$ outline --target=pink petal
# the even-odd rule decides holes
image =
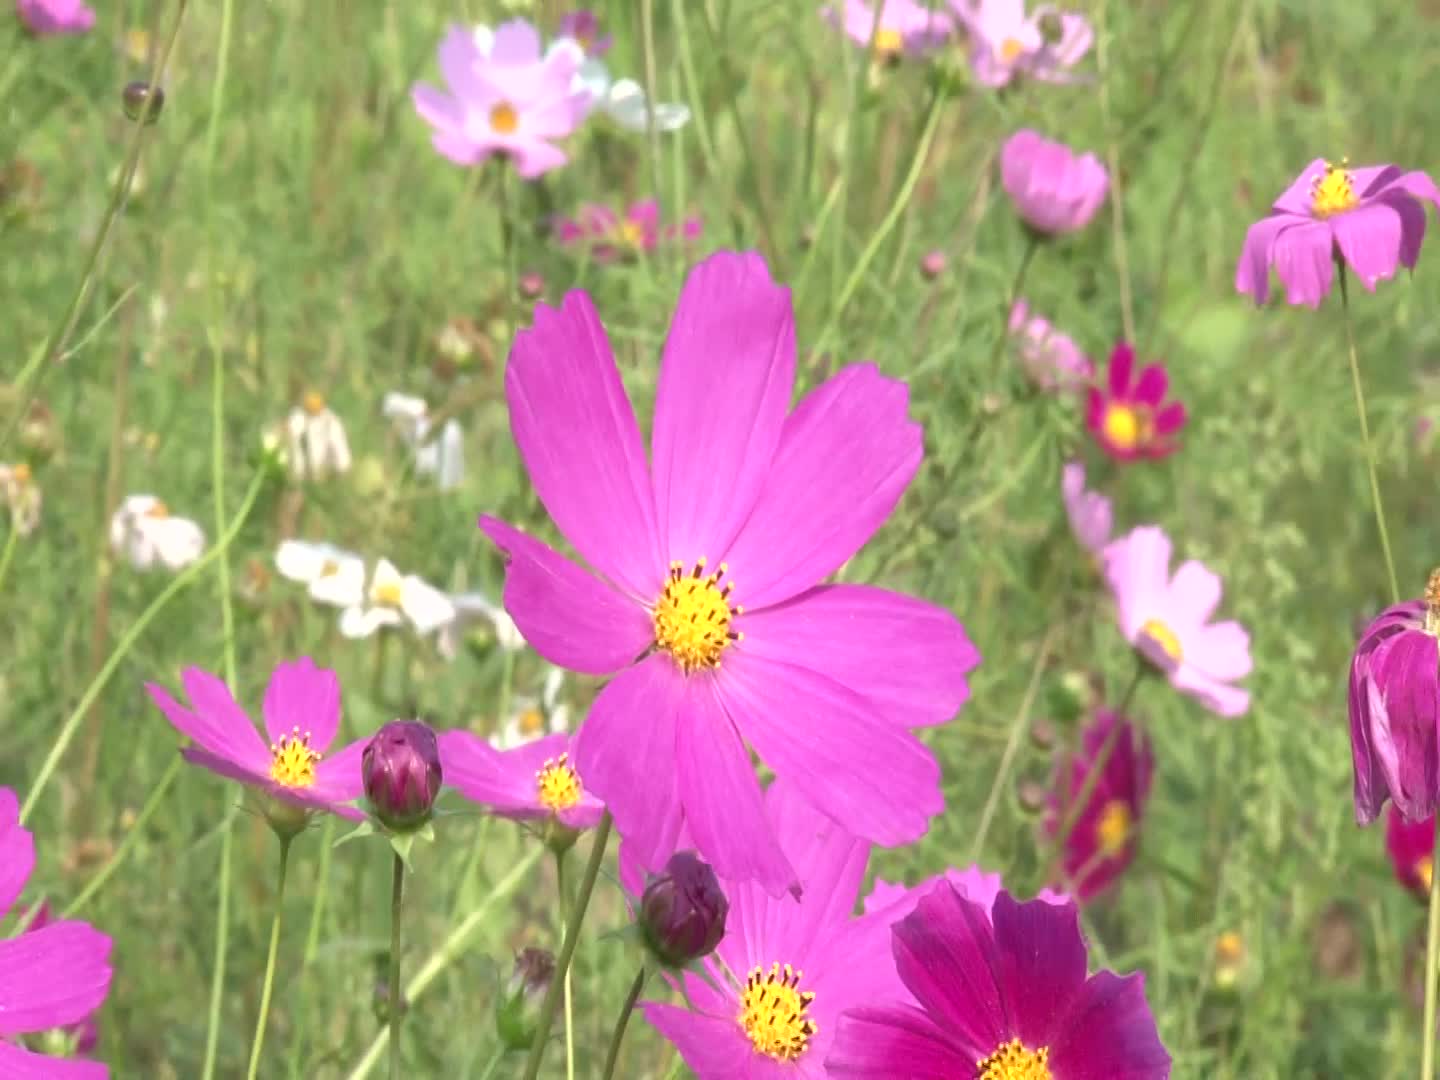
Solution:
[[[472,141],[464,135],[445,131],[436,131],[432,133],[431,142],[436,151],[454,163],[463,166],[471,166],[482,162],[494,152],[495,147],[489,143],[478,143]]]
[[[1264,304],[1269,294],[1269,273],[1275,239],[1283,230],[1309,218],[1300,218],[1287,214],[1273,214],[1252,224],[1247,231],[1236,270],[1235,285],[1238,291],[1252,296],[1257,305]]]
[[[452,92],[461,99],[469,99],[481,96],[485,90],[479,75],[479,67],[485,62],[471,30],[453,23],[448,29],[438,48],[438,62],[443,79]]]
[[[1273,205],[1273,211],[1302,216],[1308,218],[1312,217],[1313,200],[1312,193],[1314,182],[1325,174],[1326,163],[1324,158],[1316,158],[1311,161],[1291,184],[1276,200]]]
[[[268,764],[260,770],[236,763],[227,756],[217,754],[197,745],[180,749],[181,756],[187,761],[225,778],[234,780],[243,784],[268,790],[272,784]]]
[[[1090,978],[1072,1001],[1061,1031],[1050,1045],[1050,1065],[1055,1075],[1071,1080],[1164,1080],[1170,1076],[1171,1057],[1162,1044],[1144,992],[1144,975],[1137,973],[1121,977],[1109,971],[1100,971]]]
[[[274,669],[264,697],[263,710],[266,728],[273,744],[297,731],[308,735],[311,748],[322,754],[333,740],[340,722],[340,684],[334,671],[317,667],[308,656],[295,661],[279,663]]]
[[[654,641],[653,623],[643,607],[604,584],[544,544],[487,515],[479,520],[480,528],[508,557],[502,602],[528,643],[553,664],[579,672],[600,675],[616,672],[634,661]]]
[[[1414,199],[1405,195],[1386,196],[1381,201],[1391,206],[1399,216],[1401,231],[1399,259],[1401,265],[1413,270],[1417,263],[1425,235],[1427,222],[1424,208]]]
[[[341,803],[360,797],[365,792],[361,764],[363,753],[370,740],[366,737],[354,741],[333,753],[325,755],[316,767],[316,778],[313,790],[316,796],[328,802]]]
[[[925,1013],[913,1007],[897,1006],[885,1008],[864,1007],[843,1013],[826,1061],[829,1076],[851,1080],[896,1080],[896,1063],[904,1062],[904,1076],[913,1080],[948,1080],[953,1077],[967,1077],[974,1074],[978,1054],[964,1051],[953,1043],[948,1034]]]
[[[18,825],[12,817],[10,825],[0,824],[0,920],[4,917],[16,901],[33,871],[35,861],[33,835],[26,829]],[[7,796],[13,799],[13,794],[7,789],[0,789],[0,800]]]
[[[539,62],[542,57],[542,43],[538,30],[530,23],[523,19],[514,19],[504,22],[496,28],[490,52],[490,60],[497,65],[513,66]]]
[[[1076,904],[1055,905],[1036,899],[1022,904],[1003,891],[996,899],[990,912],[1001,962],[1002,992],[1008,1005],[1012,1031],[1027,1046],[1049,1046],[1060,1032],[1056,1029],[1086,980],[1087,954],[1079,926]]]
[[[903,383],[883,376],[874,364],[855,364],[846,367],[806,396],[787,420],[775,461],[755,508],[726,557],[736,582],[736,598],[750,611],[781,602],[816,584],[852,556],[889,516],[917,470],[923,455],[921,427],[907,417],[908,391]]]
[[[1182,403],[1174,402],[1159,411],[1156,415],[1154,421],[1154,431],[1159,436],[1167,436],[1179,430],[1185,425],[1187,418],[1187,412],[1185,407]]]
[[[509,155],[515,164],[517,174],[524,179],[533,180],[547,172],[565,165],[569,159],[565,152],[547,142],[537,138],[517,143],[507,148]],[[587,538],[593,541],[594,535]]]
[[[678,1006],[648,1002],[641,1007],[645,1020],[676,1048],[687,1065],[700,1077],[735,1080],[758,1080],[763,1074],[756,1063],[758,1058],[743,1030],[733,1017],[719,1017],[697,1014]]]
[[[1202,627],[1186,644],[1186,660],[1213,678],[1227,681],[1242,678],[1252,671],[1249,634],[1241,624],[1233,620]]]
[[[1170,582],[1166,615],[1175,625],[1177,629],[1196,630],[1208,623],[1220,603],[1222,592],[1222,583],[1219,576],[1198,560],[1188,560],[1179,566]]]
[[[1134,351],[1131,344],[1121,341],[1113,349],[1109,364],[1109,389],[1112,397],[1128,398],[1134,359]]]
[[[181,706],[159,684],[145,684],[152,699],[176,729],[210,751],[253,770],[267,771],[272,757],[251,720],[234,700],[221,680],[197,668],[188,668],[182,674],[182,683],[193,707],[188,710]]]
[[[1276,236],[1272,251],[1274,267],[1285,288],[1287,302],[1317,309],[1333,284],[1334,266],[1333,256],[1334,238],[1331,222],[1315,222],[1297,225],[1283,231]]]
[[[418,115],[433,127],[453,131],[463,129],[465,118],[464,108],[459,101],[435,87],[424,83],[417,83],[411,90],[412,101]]]
[[[517,334],[504,380],[514,438],[537,493],[562,534],[590,564],[638,600],[651,603],[659,593],[666,564],[656,542],[655,513],[640,432],[625,392],[604,330],[586,293],[571,291],[559,309],[537,305],[534,326]]]
[[[108,992],[112,974],[109,959],[112,939],[83,922],[61,921],[0,942],[0,1037],[18,1035],[78,1023],[99,1007]]]
[[[721,251],[697,264],[686,279],[666,338],[657,388],[652,446],[655,495],[665,557],[690,565],[703,556],[717,563],[754,507],[779,445],[794,382],[795,352],[793,317],[789,289],[775,284],[761,255]]]
[[[1227,718],[1234,718],[1244,715],[1248,710],[1250,699],[1248,691],[1218,680],[1189,664],[1181,664],[1170,676],[1170,680],[1175,687],[1194,697],[1210,711]]]
[[[1133,392],[1133,399],[1152,408],[1158,406],[1164,398],[1168,385],[1168,376],[1163,364],[1151,364],[1142,369],[1138,382]]]
[[[1378,282],[1393,277],[1399,264],[1402,235],[1401,217],[1394,207],[1383,201],[1361,206],[1330,218],[1336,245],[1356,276],[1368,291],[1373,291]]]
[[[1104,552],[1105,574],[1117,602],[1118,618],[1123,635],[1133,644],[1145,620],[1159,607],[1163,607],[1163,598],[1169,586],[1169,564],[1172,548],[1168,537],[1158,526],[1141,526],[1108,545]]]
[[[31,1052],[4,1040],[0,1040],[0,1075],[9,1080],[107,1080],[109,1073],[107,1066],[99,1062],[80,1059],[63,1059]]]

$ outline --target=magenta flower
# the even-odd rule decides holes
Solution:
[[[1238,621],[1210,622],[1222,597],[1222,579],[1198,560],[1188,560],[1170,577],[1171,541],[1158,526],[1142,526],[1111,542],[1104,551],[1105,575],[1116,600],[1120,627],[1127,641],[1163,673],[1175,688],[1193,697],[1211,711],[1226,717],[1238,717],[1249,709],[1249,692],[1232,684],[1248,675],[1252,666],[1248,633]]]
[[[1284,287],[1287,302],[1317,308],[1332,286],[1336,259],[1343,259],[1366,288],[1373,292],[1378,281],[1392,279],[1399,264],[1414,270],[1427,226],[1423,200],[1440,209],[1440,191],[1424,171],[1403,172],[1395,165],[1372,166],[1351,170],[1316,158],[1272,205],[1270,215],[1249,226],[1236,270],[1235,287],[1262,305],[1269,296],[1269,271],[1273,265]]]
[[[1024,222],[1039,233],[1053,235],[1077,231],[1089,223],[1108,194],[1109,178],[1104,167],[1091,152],[1078,156],[1065,144],[1047,139],[1032,130],[1024,129],[1009,137],[1001,150],[1002,184]]]
[[[17,14],[24,25],[31,33],[42,36],[85,33],[94,27],[96,13],[81,0],[16,0]]]
[[[98,1009],[73,1024],[68,1024],[59,1030],[70,1039],[74,1055],[90,1056],[99,1044]],[[36,906],[20,910],[17,920],[24,926],[24,932],[33,932],[41,930],[56,923],[51,907],[46,900]],[[5,810],[0,806],[0,816]],[[5,857],[0,852],[0,861]]]
[[[894,926],[893,947],[898,974],[918,1004],[858,1007],[844,1014],[826,1063],[830,1076],[887,1080],[951,1077],[1003,1080],[1162,1080],[1169,1075],[1171,1058],[1163,1046],[1144,994],[1144,977],[1101,971],[1087,978],[1088,957],[1074,904],[1059,906],[1039,900],[1019,904],[1007,892],[997,896],[991,915],[953,888],[941,887],[920,901],[915,912]]]
[[[576,41],[583,50],[586,56],[595,57],[604,55],[613,45],[613,35],[600,33],[601,28],[598,16],[592,10],[580,9],[562,16],[558,28],[558,36]]]
[[[1435,821],[1433,816],[1413,823],[1407,822],[1393,803],[1387,812],[1386,833],[1386,849],[1397,880],[1421,900],[1428,900],[1434,873],[1434,853]]]
[[[631,204],[622,218],[607,206],[592,204],[582,205],[575,219],[560,218],[555,221],[555,237],[562,246],[587,246],[596,262],[605,263],[654,250],[660,241],[693,240],[701,236],[702,224],[699,217],[691,217],[676,225],[661,226],[658,202],[652,199]]]
[[[1093,384],[1088,390],[1086,425],[1101,448],[1113,459],[1123,462],[1166,457],[1180,448],[1172,437],[1186,424],[1187,416],[1183,403],[1175,401],[1165,404],[1169,378],[1163,363],[1148,364],[1140,371],[1138,380],[1132,382],[1135,355],[1132,346],[1120,341],[1112,352],[1108,373],[1108,390]]]
[[[308,657],[275,666],[266,690],[262,708],[269,746],[258,735],[252,721],[220,678],[193,666],[182,671],[181,681],[191,707],[180,706],[159,684],[146,683],[148,694],[173,725],[195,743],[181,751],[186,760],[261,791],[302,811],[325,810],[353,820],[364,820],[363,812],[347,804],[362,795],[361,757],[369,739],[356,740],[331,756],[324,756],[340,728],[340,685],[334,671],[316,667]]]
[[[1049,5],[1042,5],[1027,17],[1023,0],[951,0],[951,7],[970,37],[972,70],[976,82],[986,87],[1002,87],[1021,74],[1044,81],[1057,82],[1073,81],[1068,72],[1089,50],[1093,42],[1093,30],[1088,20],[1078,13],[1062,12]]]
[[[582,830],[594,827],[603,815],[603,805],[583,785],[570,756],[570,737],[563,733],[552,734],[508,750],[499,750],[471,732],[456,729],[439,734],[440,750],[446,784],[455,787],[465,798],[490,808],[498,815],[512,820],[541,822],[553,818],[569,829]]]
[[[843,0],[840,12],[828,5],[820,9],[821,16],[863,48],[872,48],[876,56],[882,59],[894,59],[903,54],[918,55],[944,43],[953,31],[953,25],[946,16],[915,0],[882,0],[877,29],[875,11],[876,5],[868,0]]]
[[[0,941],[0,1076],[17,1080],[103,1080],[109,1075],[105,1065],[90,1061],[61,1059],[35,1053],[17,1044],[19,1037],[86,1024],[105,999],[111,982],[111,938],[83,922],[68,920],[48,922],[30,927],[28,932]],[[12,789],[0,788],[0,920],[12,909],[31,873],[35,862],[33,835],[19,824],[19,804]]]
[[[1073,534],[1082,547],[1098,560],[1102,559],[1104,551],[1111,539],[1113,520],[1112,501],[1101,493],[1085,489],[1085,468],[1080,462],[1069,462],[1062,469],[1062,495],[1068,520]]]
[[[794,790],[776,781],[765,795],[765,811],[804,887],[800,900],[774,897],[756,883],[725,883],[730,903],[725,934],[714,954],[702,961],[709,980],[687,972],[682,982],[689,1008],[652,1001],[642,1004],[645,1019],[675,1046],[688,1066],[699,1076],[759,1080],[785,1076],[815,1080],[825,1077],[824,1062],[843,1010],[869,1001],[908,1001],[889,952],[890,920],[883,914],[852,917],[870,849],[814,808]]]
[[[1073,810],[1090,774],[1100,762],[1100,776],[1064,841],[1063,876],[1078,901],[1085,903],[1108,888],[1130,865],[1138,848],[1139,828],[1150,793],[1154,767],[1153,752],[1148,739],[1134,724],[1110,711],[1100,710],[1082,733],[1080,751],[1061,756],[1042,829],[1053,840]]]
[[[804,397],[787,416],[797,367],[789,291],[775,285],[759,255],[721,252],[698,264],[685,281],[663,352],[652,431],[651,467],[602,326],[586,293],[571,292],[560,309],[537,306],[534,327],[517,335],[505,378],[513,434],[541,501],[560,530],[603,576],[600,580],[539,541],[488,515],[479,526],[507,555],[504,603],[526,640],[550,662],[587,674],[611,675],[578,735],[575,763],[647,870],[663,868],[683,820],[700,854],[727,880],[758,879],[778,893],[797,880],[766,821],[747,746],[845,828],[877,844],[904,844],[920,836],[943,806],[936,760],[908,728],[946,722],[968,697],[967,675],[980,659],[954,615],[928,603],[869,586],[817,584],[851,557],[891,512],[922,460],[921,429],[907,417],[908,390],[870,364],[850,364]]]
[[[512,159],[520,176],[530,180],[566,163],[567,155],[552,143],[577,129],[590,103],[589,92],[574,89],[573,80],[584,58],[579,46],[563,38],[542,56],[540,34],[530,23],[518,19],[504,23],[496,29],[451,27],[439,48],[439,64],[450,94],[420,82],[411,91],[418,115],[433,127],[432,144],[444,156],[459,165],[477,165],[498,152]]]
[[[1031,313],[1025,301],[1017,300],[1011,310],[1008,327],[1011,334],[1018,336],[1021,361],[1027,376],[1038,389],[1047,392],[1072,391],[1080,389],[1094,377],[1094,365],[1072,338],[1058,331],[1044,318]]]
[[[877,878],[863,902],[864,914],[882,911],[891,924],[910,914],[921,899],[943,884],[953,887],[960,895],[981,907],[989,917],[996,897],[1003,891],[1002,875],[995,872],[985,872],[976,863],[963,870],[950,868],[911,887]],[[1068,894],[1043,887],[1035,898],[1054,904],[1064,904],[1072,902]]]

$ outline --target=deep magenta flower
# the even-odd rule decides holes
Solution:
[[[1065,144],[1047,139],[1030,129],[1024,129],[1007,138],[1001,152],[1002,184],[1023,221],[1039,233],[1053,235],[1077,231],[1089,223],[1108,194],[1109,178],[1106,169],[1092,153],[1077,155]]]
[[[95,12],[81,0],[16,0],[17,15],[30,33],[43,36],[85,33],[94,27]]]
[[[1113,510],[1111,500],[1098,492],[1085,489],[1085,468],[1080,462],[1069,462],[1062,469],[1062,497],[1072,533],[1083,548],[1097,560],[1102,560],[1104,551],[1111,539],[1113,524]]]
[[[1006,892],[996,897],[992,914],[951,887],[941,887],[920,901],[914,912],[894,927],[893,950],[898,973],[918,1005],[864,1006],[845,1013],[826,1062],[830,1076],[890,1080],[931,1080],[954,1077],[987,1080],[1160,1080],[1170,1075],[1170,1061],[1145,998],[1143,974],[1117,975],[1106,970],[1087,977],[1088,957],[1074,904],[1054,905],[1039,899],[1019,904]]]
[[[424,722],[416,720],[396,720],[384,724],[362,751],[361,772],[364,792],[374,814],[386,828],[402,832],[414,830],[430,820],[442,783],[443,773],[435,732]]]
[[[1027,16],[1023,0],[951,0],[951,8],[970,38],[972,71],[976,82],[986,87],[1002,87],[1020,74],[1051,82],[1068,82],[1075,78],[1067,73],[1089,50],[1093,42],[1093,30],[1088,20],[1078,13],[1059,11],[1051,5],[1041,5]]]
[[[1130,344],[1122,341],[1113,349],[1108,368],[1108,389],[1094,384],[1088,390],[1086,425],[1101,448],[1113,459],[1123,462],[1166,457],[1180,448],[1173,438],[1187,421],[1185,405],[1177,401],[1165,402],[1169,377],[1162,362],[1145,365],[1134,382],[1134,350]]]
[[[1103,557],[1107,581],[1115,598],[1120,628],[1128,642],[1163,673],[1175,688],[1193,697],[1211,711],[1225,717],[1237,717],[1249,710],[1249,692],[1232,684],[1248,675],[1252,667],[1248,632],[1238,621],[1211,622],[1222,596],[1222,579],[1198,560],[1187,560],[1170,577],[1171,541],[1159,526],[1139,526],[1106,546]]]
[[[1428,900],[1434,873],[1434,855],[1435,821],[1433,816],[1416,822],[1407,822],[1393,804],[1388,809],[1386,827],[1386,849],[1397,880],[1421,900]]]
[[[506,750],[495,749],[488,741],[466,730],[442,731],[439,742],[446,783],[456,788],[465,798],[491,808],[496,814],[513,820],[542,822],[552,818],[569,829],[582,830],[594,827],[603,815],[603,805],[582,783],[570,756],[570,735],[558,732]]]
[[[1079,902],[1086,902],[1109,887],[1130,866],[1138,847],[1140,825],[1150,793],[1154,767],[1153,751],[1147,737],[1133,723],[1108,710],[1100,710],[1082,733],[1079,753],[1064,752],[1060,759],[1042,827],[1045,834],[1053,839],[1073,812],[1089,776],[1107,752],[1100,775],[1065,839],[1063,859],[1064,878]]]
[[[721,252],[697,265],[685,282],[663,351],[653,426],[650,465],[605,334],[587,294],[572,291],[559,310],[537,306],[534,327],[517,335],[505,378],[513,433],[542,504],[601,580],[528,535],[487,515],[479,525],[507,556],[504,603],[526,639],[546,660],[582,673],[615,676],[600,693],[576,740],[576,765],[646,869],[662,868],[684,820],[699,852],[725,880],[758,879],[778,893],[797,881],[766,820],[747,747],[848,830],[879,844],[904,844],[920,836],[943,806],[936,759],[908,729],[948,721],[968,696],[967,674],[980,659],[956,617],[935,605],[869,586],[817,584],[852,556],[891,512],[922,460],[921,429],[907,417],[908,391],[871,364],[849,364],[789,409],[797,365],[789,291],[775,285],[759,255]]]
[[[953,25],[947,16],[916,0],[882,0],[876,26],[876,4],[865,0],[841,0],[840,9],[827,5],[820,9],[820,15],[862,48],[872,48],[875,55],[882,59],[897,59],[901,54],[918,55],[943,44],[953,31]]]
[[[1235,287],[1262,305],[1269,296],[1269,271],[1273,265],[1285,289],[1286,302],[1317,308],[1332,286],[1336,259],[1342,259],[1366,288],[1373,292],[1378,281],[1392,279],[1399,265],[1414,270],[1427,226],[1423,200],[1440,210],[1440,191],[1425,171],[1405,172],[1393,164],[1352,169],[1316,158],[1273,204],[1269,215],[1249,227],[1236,270]]]
[[[220,678],[193,666],[182,671],[181,682],[191,707],[180,706],[159,684],[146,683],[148,694],[172,724],[195,743],[180,751],[188,761],[257,789],[302,811],[325,810],[355,820],[364,820],[364,812],[347,804],[363,794],[360,760],[368,739],[356,740],[332,755],[325,756],[340,724],[340,685],[334,671],[316,667],[309,657],[276,665],[266,690],[262,708],[269,746],[258,735],[252,721]]]
[[[586,246],[595,262],[606,263],[652,251],[661,241],[694,240],[701,236],[702,224],[700,217],[690,217],[677,224],[661,226],[658,201],[651,199],[631,204],[622,217],[609,207],[595,204],[582,205],[574,219],[560,218],[555,221],[555,237],[562,246]]]
[[[598,16],[590,9],[580,9],[563,15],[558,25],[558,36],[576,41],[588,57],[596,57],[604,55],[613,46],[613,34],[601,34],[601,26]]]
[[[27,932],[0,941],[0,1076],[17,1080],[104,1080],[109,1070],[101,1063],[75,1059],[61,1059],[35,1053],[17,1044],[19,1037],[93,1022],[92,1017],[107,995],[113,974],[109,960],[112,940],[86,923],[70,920],[39,923],[36,919]],[[0,921],[11,911],[33,870],[35,859],[33,835],[19,824],[19,804],[12,789],[0,788]]]
[[[1018,338],[1019,352],[1024,371],[1034,386],[1046,392],[1073,391],[1081,388],[1094,377],[1094,365],[1072,338],[1056,330],[1049,321],[1031,312],[1025,300],[1017,300],[1012,308],[1008,325],[1009,332]]]
[[[863,902],[863,910],[866,915],[882,910],[891,924],[912,913],[919,900],[941,885],[952,887],[964,897],[980,906],[989,917],[996,897],[1004,890],[1002,875],[997,872],[986,872],[976,863],[965,869],[950,868],[911,887],[877,878]],[[1054,904],[1065,904],[1072,901],[1068,894],[1042,887],[1035,898]]]
[[[579,126],[591,101],[588,91],[576,89],[573,81],[585,57],[580,47],[568,39],[561,39],[543,56],[539,32],[527,21],[516,19],[495,28],[451,26],[439,49],[439,65],[449,93],[420,82],[411,89],[416,112],[433,127],[432,144],[444,156],[459,165],[477,165],[497,153],[510,157],[521,177],[531,180],[566,163],[567,157],[553,142],[570,134]]]

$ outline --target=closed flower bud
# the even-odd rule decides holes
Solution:
[[[388,829],[402,832],[415,830],[429,820],[442,782],[442,773],[435,733],[421,721],[397,721],[386,723],[365,748],[362,757],[362,777],[366,796],[376,817]]]
[[[526,948],[517,954],[513,972],[504,994],[498,1000],[496,1011],[497,1031],[503,1044],[511,1050],[524,1050],[530,1047],[536,1035],[538,1016],[555,971],[555,959],[552,953],[538,948]]]
[[[651,952],[666,966],[681,967],[710,954],[724,937],[728,902],[711,867],[692,852],[677,852],[670,858],[663,873],[649,883],[642,896],[639,919],[643,937]]]
[[[163,88],[151,85],[143,81],[132,81],[126,85],[122,93],[122,103],[125,114],[131,120],[152,125],[158,118],[165,100]]]

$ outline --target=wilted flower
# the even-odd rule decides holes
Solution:
[[[1062,497],[1072,532],[1080,545],[1098,561],[1102,558],[1104,550],[1111,538],[1113,516],[1111,500],[1098,492],[1085,489],[1085,467],[1078,462],[1069,462],[1062,469]]]
[[[1023,0],[951,0],[951,8],[970,37],[972,70],[977,84],[990,87],[1004,86],[1019,74],[1045,81],[1066,82],[1074,78],[1067,73],[1090,50],[1094,35],[1090,23],[1079,13],[1058,11],[1050,5],[1042,5],[1027,16]],[[1047,23],[1055,23],[1054,33],[1047,33]]]
[[[679,239],[689,241],[699,237],[703,225],[698,217],[691,217],[676,225],[661,226],[658,201],[651,199],[632,204],[621,217],[607,206],[592,204],[582,205],[575,219],[560,218],[555,221],[555,237],[564,246],[585,246],[595,262],[606,263],[652,251],[662,239],[668,241]]]
[[[364,560],[358,555],[328,543],[286,539],[278,547],[275,557],[276,568],[284,577],[307,586],[310,597],[320,603],[343,608],[362,604],[365,579]]]
[[[395,392],[385,394],[382,404],[382,414],[392,421],[403,440],[414,452],[415,470],[418,475],[434,477],[440,491],[454,490],[460,486],[464,477],[464,450],[463,431],[458,421],[452,418],[445,422],[438,436],[432,436],[428,405],[422,398]]]
[[[1036,387],[1047,392],[1078,390],[1094,377],[1094,365],[1072,338],[1056,330],[1048,320],[1032,313],[1024,300],[1017,300],[1011,310],[1008,325],[1009,332],[1019,338],[1019,353],[1024,371]]]
[[[504,995],[497,999],[496,1016],[497,1031],[503,1043],[508,1049],[516,1051],[529,1049],[537,1034],[539,1016],[544,999],[553,980],[555,971],[555,957],[549,951],[537,948],[524,948],[517,954],[513,970]]]
[[[551,818],[572,831],[595,827],[603,813],[604,807],[585,787],[571,760],[569,735],[553,734],[508,750],[498,750],[483,739],[465,730],[449,730],[438,736],[446,782],[471,801],[485,805],[499,815],[515,820],[543,822]]]
[[[1039,233],[1053,235],[1077,231],[1089,223],[1108,194],[1109,178],[1105,168],[1093,154],[1077,155],[1065,144],[1047,139],[1032,130],[1024,129],[1007,138],[1001,152],[1002,184],[1024,222]]]
[[[172,515],[164,502],[152,495],[133,495],[125,498],[110,521],[109,537],[111,548],[138,569],[148,569],[158,564],[172,570],[180,570],[197,560],[204,551],[205,537],[202,528],[192,520]]]
[[[1108,389],[1093,384],[1088,391],[1086,425],[1099,445],[1113,459],[1124,462],[1165,457],[1180,448],[1173,438],[1185,424],[1187,417],[1185,406],[1177,401],[1165,402],[1169,377],[1162,363],[1145,365],[1133,383],[1134,350],[1127,342],[1119,342],[1112,353],[1108,373]]]
[[[521,649],[527,644],[514,621],[503,609],[479,592],[451,593],[448,598],[455,610],[455,617],[440,628],[436,638],[437,650],[446,660],[453,660],[458,654],[461,643],[469,627],[477,622],[489,624],[493,632],[494,642],[504,651],[513,652]]]
[[[352,465],[352,457],[344,425],[319,393],[312,391],[305,394],[301,405],[292,410],[287,419],[286,426],[288,438],[288,462],[293,475],[298,479],[322,479],[329,475],[347,472]]]
[[[442,783],[442,765],[435,733],[427,724],[417,720],[394,720],[385,724],[366,745],[362,755],[361,768],[364,791],[375,817],[388,829],[397,832],[413,831],[429,820]]]
[[[903,53],[911,55],[921,54],[943,43],[954,29],[947,16],[916,0],[881,0],[876,27],[876,4],[867,0],[841,0],[841,10],[826,5],[820,9],[821,16],[839,29],[861,48],[872,48],[876,58],[887,60],[897,58]]]
[[[416,632],[423,635],[439,628],[455,618],[455,607],[445,594],[415,575],[401,575],[392,563],[382,558],[376,563],[368,586],[357,601],[341,613],[340,632],[348,638],[367,638],[383,627],[399,626],[408,622]]]
[[[668,967],[683,967],[707,956],[715,950],[725,933],[729,903],[712,868],[691,851],[680,851],[670,857],[663,872],[650,880],[642,894],[638,919],[643,939],[654,956]]]
[[[1397,880],[1421,900],[1427,900],[1433,883],[1434,863],[1435,820],[1433,816],[1408,823],[1393,803],[1388,809],[1386,827],[1386,848]]]
[[[42,506],[42,493],[29,465],[23,462],[13,465],[0,464],[0,498],[4,499],[10,514],[12,528],[21,536],[28,536],[38,527]]]
[[[81,0],[16,0],[16,10],[21,21],[30,32],[42,36],[85,33],[93,27],[95,20],[95,12]]]

